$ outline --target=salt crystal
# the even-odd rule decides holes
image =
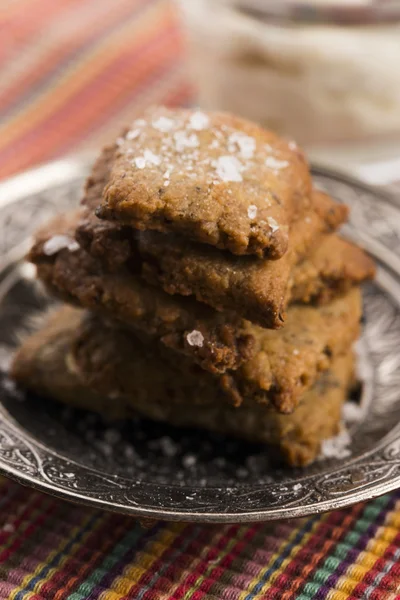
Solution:
[[[137,157],[133,159],[133,161],[138,169],[144,169],[146,165],[146,161],[145,161],[144,157]]]
[[[245,159],[249,159],[253,157],[256,146],[254,138],[240,132],[234,132],[229,136],[228,141],[228,148],[230,152],[234,152],[236,144],[238,146],[241,157]]]
[[[153,129],[154,128],[165,133],[171,130],[174,126],[174,121],[171,119],[167,117],[162,116],[152,122]]]
[[[140,131],[139,129],[135,129],[133,130],[129,130],[126,135],[126,140],[133,140],[139,136],[140,135]]]
[[[26,262],[21,265],[20,272],[23,278],[26,279],[31,280],[36,279],[37,274],[37,270],[36,266],[31,263]],[[74,245],[71,246],[74,247]]]
[[[336,436],[322,441],[321,447],[320,458],[330,458],[343,459],[350,456],[351,452],[349,446],[351,442],[351,438],[349,433],[345,428]]]
[[[293,151],[297,150],[298,147],[295,141],[294,140],[290,140],[292,141],[289,141],[288,145],[289,149]]]
[[[364,413],[363,407],[362,407],[354,402],[347,401],[349,402],[345,402],[342,408],[342,415],[344,420],[349,423],[353,423],[361,420]]]
[[[134,126],[138,127],[142,127],[146,125],[146,123],[145,119],[141,118],[140,119],[136,119],[133,124]]]
[[[194,148],[199,146],[199,142],[198,138],[196,134],[192,134],[188,135],[185,131],[179,131],[174,134],[175,145],[177,152],[183,152],[185,148]]]
[[[279,230],[279,225],[276,220],[272,217],[268,217],[267,220],[269,226],[270,226],[272,233],[277,232],[275,231]]]
[[[151,165],[158,166],[161,162],[161,161],[160,157],[156,155],[150,150],[146,149],[144,152],[144,157],[147,163]]]
[[[269,168],[276,170],[279,170],[284,168],[288,166],[289,165],[288,161],[283,160],[279,160],[272,156],[268,156],[265,161],[265,165]]]
[[[298,483],[293,486],[293,491],[296,492],[303,488],[302,484]]]
[[[97,448],[107,457],[109,457],[112,455],[113,451],[111,445],[101,441],[97,441],[96,444]]]
[[[219,147],[219,143],[217,139],[213,140],[209,146],[210,149],[215,149]]]
[[[258,212],[257,206],[253,205],[251,205],[248,207],[248,211],[247,211],[249,219],[255,219],[257,215],[257,210]]]
[[[222,156],[217,159],[216,164],[216,170],[217,174],[222,181],[230,182],[238,182],[242,181],[242,177],[241,172],[243,168],[240,162],[236,157],[232,156]]]
[[[204,113],[200,111],[196,111],[190,118],[189,123],[190,128],[194,129],[198,131],[202,130],[208,127],[210,122],[209,117]]]
[[[204,337],[201,332],[197,330],[193,330],[192,332],[187,335],[187,340],[190,346],[194,346],[203,347]]]
[[[156,155],[150,150],[146,149],[141,157],[137,157],[133,159],[135,164],[138,169],[143,169],[147,166],[156,166],[160,165],[161,161],[160,157]]]
[[[73,473],[64,473],[64,477],[69,478],[67,479],[71,479],[75,477],[75,474]]]
[[[293,355],[297,355],[295,356],[299,355],[299,350],[298,349],[294,349],[293,351]]]
[[[164,455],[168,457],[172,457],[176,455],[178,450],[177,446],[176,445],[173,441],[172,439],[167,436],[162,436],[159,441],[160,443],[160,447]]]
[[[307,222],[307,224],[311,223],[311,219],[310,217],[306,217],[304,220],[306,224]]]
[[[191,454],[186,454],[182,459],[182,463],[185,468],[189,468],[195,465],[197,461],[195,456]]]
[[[12,533],[15,532],[15,526],[13,524],[9,523],[5,523],[2,528],[2,530],[8,533]]]
[[[68,236],[64,235],[55,235],[46,241],[43,246],[43,251],[46,256],[51,256],[63,249],[67,249],[72,252],[73,252],[79,249],[79,244],[72,238]]]
[[[120,137],[118,137],[116,141],[117,146],[122,146],[124,144],[125,140],[124,138]]]

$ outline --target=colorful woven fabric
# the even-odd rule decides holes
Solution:
[[[333,512],[322,516],[278,524],[207,526],[180,524],[157,524],[146,530],[129,518],[87,509],[62,502],[9,483],[0,488],[1,525],[0,530],[0,597],[15,600],[117,600],[124,599],[147,600],[326,600],[364,599],[375,600],[393,600],[400,597],[400,493],[382,497],[367,504],[359,504],[346,511]]]
[[[151,103],[186,104],[191,94],[184,75],[182,44],[176,12],[169,0],[6,0],[0,3],[0,178],[69,152],[95,148],[112,135],[135,114]]]
[[[16,600],[115,600],[119,599],[152,600],[342,600],[349,599],[392,600],[400,597],[400,492],[342,511],[297,521],[275,524],[208,526],[159,523],[146,530],[130,518],[94,511],[62,502],[3,480],[0,484],[0,598]],[[184,56],[178,22],[172,4],[165,0],[7,0],[0,5],[0,176],[4,177],[63,154],[97,147],[135,114],[151,103],[186,104],[191,101],[191,91],[185,76]]]

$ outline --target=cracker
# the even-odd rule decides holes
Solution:
[[[289,226],[296,217],[306,211],[310,201],[311,181],[308,166],[303,154],[297,146],[250,122],[226,113],[209,113],[180,109],[161,108],[150,109],[124,132],[113,147],[106,147],[95,166],[87,188],[87,197],[83,203],[90,203],[94,193],[93,186],[99,191],[103,188],[102,198],[97,213],[101,218],[127,224],[137,229],[178,233],[192,240],[227,250],[238,255],[251,254],[274,259],[281,257],[287,251]]]

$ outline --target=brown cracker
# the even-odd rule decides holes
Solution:
[[[85,211],[77,227],[76,237],[80,244],[101,261],[107,269],[118,269],[122,265],[136,264],[139,253],[142,261],[142,274],[150,283],[162,286],[165,291],[171,294],[191,295],[219,310],[233,310],[242,316],[265,327],[278,328],[283,323],[288,297],[288,288],[293,267],[320,240],[322,235],[337,228],[347,218],[347,207],[337,203],[321,192],[314,192],[312,209],[294,224],[291,234],[289,251],[278,261],[259,260],[253,257],[237,257],[205,245],[195,244],[180,237],[150,232],[135,233],[131,228],[103,223],[92,214],[91,209]]]
[[[288,465],[304,466],[316,458],[322,441],[338,433],[342,406],[352,376],[353,360],[350,352],[332,362],[330,371],[324,373],[301,401],[296,411],[290,415],[282,415],[262,406],[244,404],[236,408],[219,401],[220,391],[213,376],[204,373],[199,377],[194,366],[189,364],[183,369],[175,363],[165,362],[155,349],[141,342],[130,333],[104,326],[95,319],[84,317],[82,311],[66,307],[52,316],[44,329],[30,337],[18,351],[12,369],[12,375],[21,386],[71,405],[96,411],[110,418],[127,418],[137,411],[148,417],[181,426],[193,426],[220,432],[267,444],[279,449]],[[106,394],[109,389],[115,390],[109,399]]]
[[[53,294],[72,304],[76,304],[119,320],[138,331],[159,341],[169,348],[191,356],[194,361],[210,371],[223,372],[229,369],[235,369],[252,355],[254,343],[252,337],[241,330],[241,319],[232,313],[228,314],[217,313],[208,307],[190,299],[174,298],[140,280],[138,276],[128,272],[112,273],[105,273],[99,263],[82,250],[69,251],[67,247],[49,256],[44,253],[45,243],[61,234],[72,240],[77,215],[71,213],[55,219],[38,233],[37,240],[30,253],[29,259],[36,264],[39,277]],[[191,345],[187,338],[194,331],[200,331],[203,338],[202,345]]]
[[[103,199],[97,213],[101,218],[119,221],[135,228],[179,233],[195,241],[226,249],[235,254],[252,254],[275,259],[281,257],[288,248],[288,227],[295,218],[306,211],[310,202],[311,182],[308,166],[303,154],[293,142],[288,142],[250,122],[226,113],[202,113],[198,111],[178,109],[172,110],[160,107],[150,109],[118,138],[116,146],[106,148],[96,164],[89,182],[84,203],[92,204],[94,188],[99,191],[103,188]],[[201,126],[195,121],[199,116],[206,124]]]

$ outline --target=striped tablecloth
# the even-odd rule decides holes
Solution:
[[[267,525],[206,526],[158,523],[146,530],[132,519],[70,505],[2,480],[0,484],[0,597],[16,600],[80,600],[155,599],[210,600],[294,600],[363,598],[373,600],[400,599],[400,494],[393,494],[347,510],[292,522]],[[66,153],[97,147],[134,114],[152,103],[185,104],[191,101],[191,90],[185,78],[184,54],[176,14],[167,0],[3,0],[0,4],[0,174],[1,178]]]

